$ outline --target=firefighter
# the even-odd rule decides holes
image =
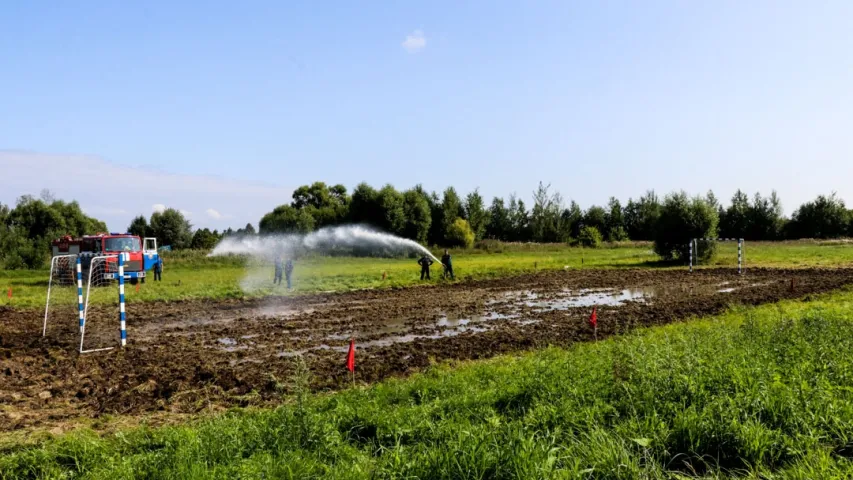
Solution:
[[[421,267],[421,280],[428,279],[426,280],[431,280],[430,273],[430,266],[434,263],[433,260],[426,255],[423,255],[418,261],[418,263]]]
[[[154,281],[162,281],[162,275],[163,261],[162,256],[158,256],[157,260],[154,264],[153,273],[154,271]]]
[[[288,291],[292,289],[292,273],[294,268],[292,259],[288,259],[285,266],[285,272]]]
[[[452,264],[452,260],[448,250],[445,248],[444,254],[441,258],[441,261],[444,267],[444,275],[445,279],[449,275],[451,279],[455,280]]]
[[[282,260],[280,256],[276,256],[275,261],[274,284],[281,284],[282,278]]]

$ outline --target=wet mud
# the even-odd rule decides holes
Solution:
[[[441,360],[485,358],[504,353],[592,340],[595,334],[587,322],[593,305],[598,311],[598,339],[639,328],[717,313],[734,304],[754,305],[825,292],[853,282],[853,269],[753,269],[740,276],[730,268],[695,272],[642,270],[558,271],[491,280],[411,288],[271,298],[250,301],[236,300],[128,304],[128,347],[80,355],[76,305],[57,305],[45,338],[41,336],[43,311],[0,308],[0,431],[51,426],[104,415],[188,414],[237,406],[276,404],[287,391],[297,361],[305,361],[311,374],[312,387],[321,391],[350,385],[345,359],[350,337],[356,341],[356,381],[365,383],[407,374]],[[117,308],[91,307],[85,348],[116,346],[119,341]]]

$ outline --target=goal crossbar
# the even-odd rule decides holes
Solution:
[[[689,244],[689,271],[693,273],[694,255],[696,259],[696,264],[698,267],[698,252],[699,254],[698,244],[699,240],[713,242],[737,242],[737,266],[738,274],[742,274],[744,271],[744,238],[693,238]]]

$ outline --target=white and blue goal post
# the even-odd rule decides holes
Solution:
[[[120,253],[93,257],[91,261],[83,312],[83,320],[81,332],[79,353],[87,353],[110,350],[115,347],[106,347],[86,349],[84,347],[85,333],[89,318],[89,303],[91,295],[91,288],[94,277],[96,285],[104,278],[96,278],[99,271],[104,277],[108,276],[117,279],[118,290],[119,334],[121,347],[125,347],[127,342],[126,323],[126,307],[125,286],[124,267],[129,258],[129,253]],[[110,259],[114,259],[116,264],[116,272],[112,274],[106,272],[107,268],[101,268],[101,264],[112,263]]]
[[[699,241],[714,242],[737,242],[737,266],[738,274],[742,274],[744,271],[744,238],[695,238],[690,241],[688,250],[689,262],[689,270],[692,274],[694,263],[698,266],[699,262]]]

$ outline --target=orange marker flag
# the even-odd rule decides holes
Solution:
[[[7,297],[8,299],[12,299],[13,294],[12,293],[12,289],[10,286],[7,291]]]
[[[138,293],[140,290],[140,283],[137,283],[136,286],[136,292]]]
[[[351,340],[347,357],[347,368],[350,372],[354,372],[355,366],[355,350],[354,339]]]

